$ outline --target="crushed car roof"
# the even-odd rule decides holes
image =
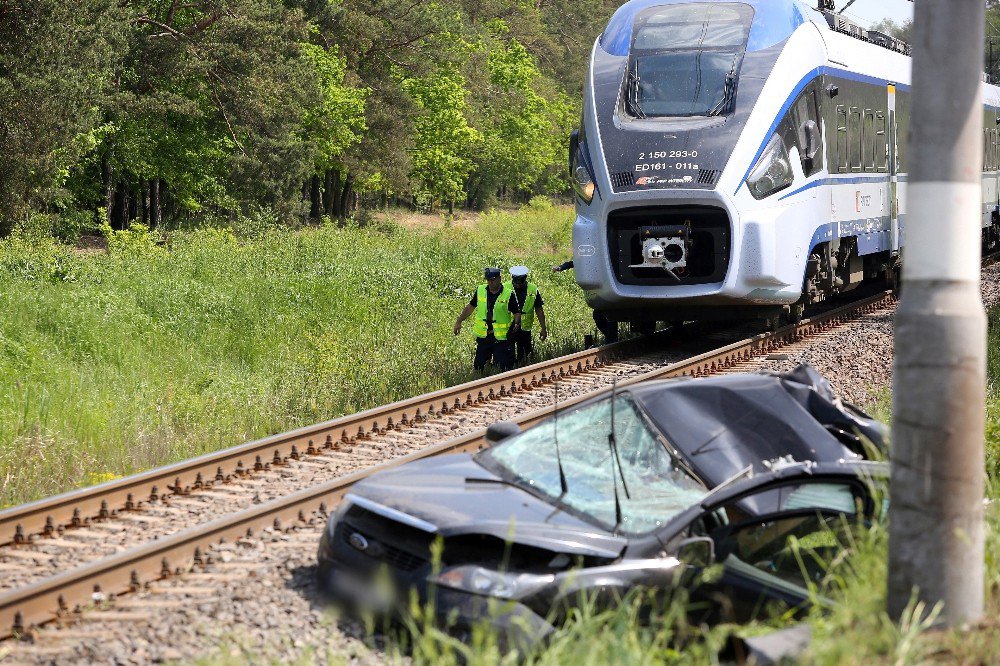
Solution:
[[[695,472],[711,487],[721,484],[750,467],[757,473],[765,472],[781,460],[833,462],[864,457],[864,439],[881,449],[885,444],[885,426],[836,398],[828,382],[811,367],[804,365],[787,374],[732,375],[700,380],[670,380],[647,383],[628,390],[674,447],[688,460]]]

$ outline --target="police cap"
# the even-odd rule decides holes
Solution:
[[[529,270],[527,267],[518,265],[520,266],[515,266],[510,269],[510,273],[511,277],[515,280],[525,280],[529,274]]]
[[[501,277],[501,272],[499,268],[486,268],[484,272],[486,279],[495,279]]]

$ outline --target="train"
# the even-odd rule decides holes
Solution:
[[[755,319],[773,324],[801,319],[806,307],[879,279],[897,285],[906,237],[908,152],[907,143],[911,104],[912,47],[890,35],[866,30],[836,11],[831,0],[821,0],[814,6],[799,0],[631,0],[619,8],[593,46],[584,91],[582,121],[570,140],[570,176],[576,196],[573,248],[576,279],[593,309],[610,320],[648,326],[658,321]],[[1000,90],[983,75],[984,135],[982,231],[984,251],[1000,242]]]

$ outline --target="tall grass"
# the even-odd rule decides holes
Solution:
[[[408,231],[386,221],[364,228],[329,227],[293,232],[260,226],[252,235],[238,238],[228,231],[210,228],[173,235],[165,241],[140,230],[112,235],[107,253],[80,254],[47,238],[21,234],[0,242],[0,438],[0,506],[23,502],[116,475],[125,474],[471,379],[472,327],[455,339],[450,329],[488,265],[528,264],[541,284],[550,321],[550,340],[538,346],[542,355],[556,355],[574,346],[594,326],[572,275],[552,275],[548,268],[570,252],[560,245],[571,224],[570,210],[537,205],[522,212],[492,214],[469,231],[448,228]]]

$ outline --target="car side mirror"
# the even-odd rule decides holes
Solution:
[[[516,423],[509,421],[502,421],[489,425],[486,431],[485,439],[488,444],[493,445],[507,438],[520,433],[522,431],[520,426]]]
[[[677,555],[678,560],[690,566],[705,567],[711,566],[715,561],[715,545],[713,540],[708,537],[693,537],[685,540],[681,542],[678,548]]]

